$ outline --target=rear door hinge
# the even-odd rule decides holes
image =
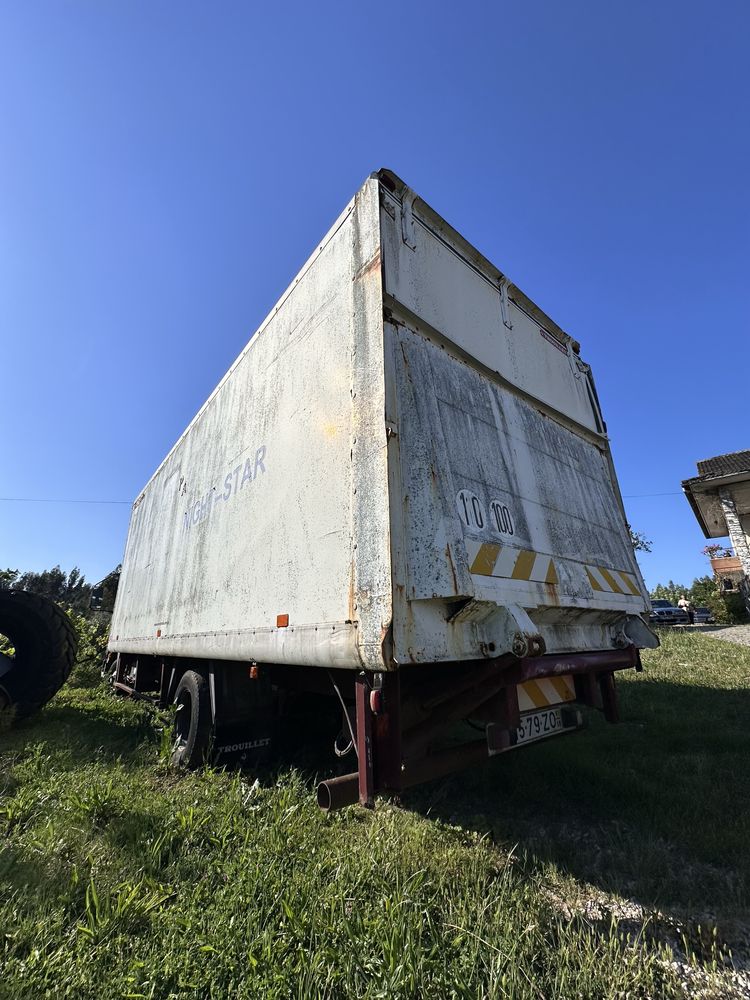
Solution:
[[[508,284],[507,280],[502,280],[499,288],[500,298],[500,306],[503,325],[508,329],[512,331],[513,327],[510,317],[508,290]]]
[[[416,244],[414,228],[413,204],[417,194],[413,190],[406,188],[403,193],[402,197],[401,214],[401,219],[402,241],[412,250],[416,250]]]

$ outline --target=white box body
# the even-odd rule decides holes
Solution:
[[[592,379],[573,342],[512,283],[393,175],[383,170],[365,182],[134,503],[108,648],[118,652],[377,670],[415,663],[475,660],[509,653],[520,636],[537,635],[547,653],[610,649],[628,642],[653,645],[640,617],[649,605],[632,547]]]

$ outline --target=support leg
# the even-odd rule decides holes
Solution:
[[[400,685],[400,673],[396,671],[376,675],[376,686],[373,692],[376,706],[376,710],[373,721],[373,733],[375,757],[375,772],[376,786],[379,791],[399,792],[402,788],[401,704]]]
[[[373,759],[372,712],[370,702],[370,695],[371,689],[366,673],[358,673],[355,684],[356,692],[356,701],[358,768],[359,801],[364,807],[374,808],[374,780]]]
[[[619,721],[619,706],[615,680],[612,671],[599,675],[599,686],[601,694],[602,704],[604,715],[607,722],[615,723]]]

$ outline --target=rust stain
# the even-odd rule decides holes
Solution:
[[[350,580],[349,585],[348,608],[349,613],[348,617],[351,622],[355,617],[355,570],[354,561],[352,560],[350,567]]]
[[[381,256],[380,249],[379,249],[371,259],[355,272],[354,279],[355,281],[368,276],[375,271],[380,272],[381,264]]]

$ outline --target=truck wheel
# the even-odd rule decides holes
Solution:
[[[188,670],[183,675],[177,687],[174,698],[174,703],[176,707],[173,748],[171,760],[174,765],[191,769],[199,767],[207,761],[212,735],[212,722],[210,696],[207,680],[196,671]]]
[[[77,636],[68,615],[51,600],[25,591],[0,589],[0,634],[6,636],[14,649],[13,656],[3,655],[0,661],[0,707],[3,717],[15,722],[39,710],[52,698],[68,677],[74,663],[77,650]]]

